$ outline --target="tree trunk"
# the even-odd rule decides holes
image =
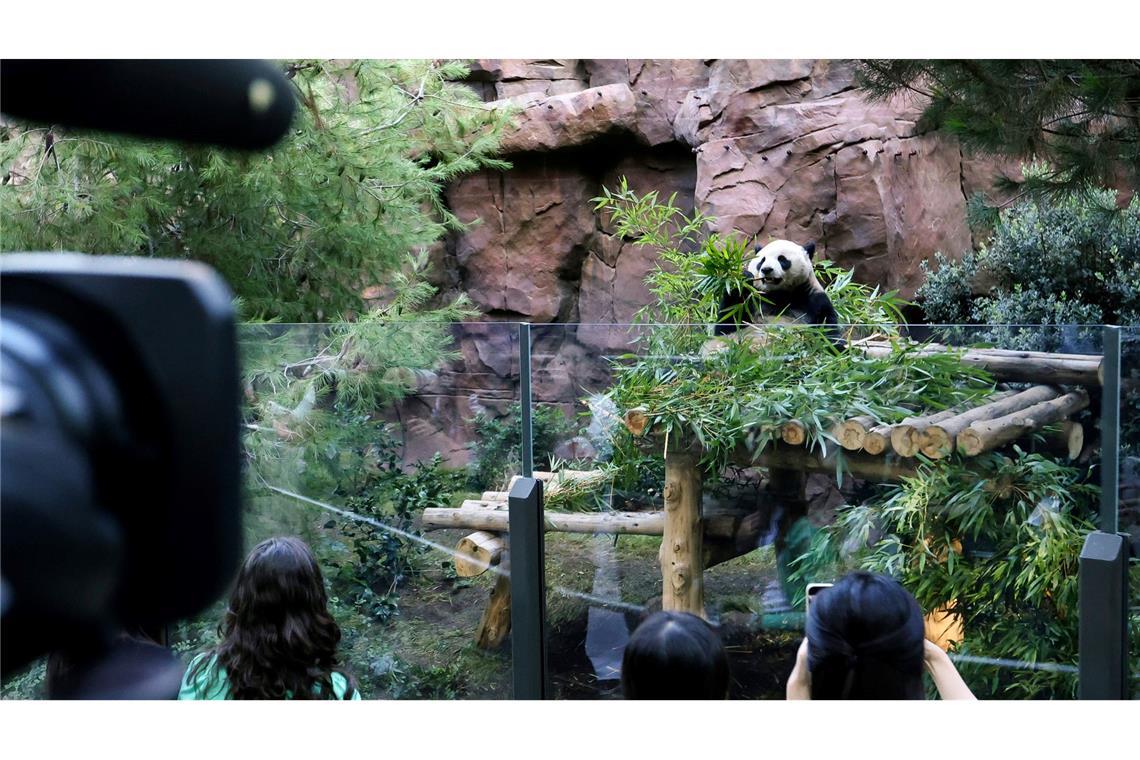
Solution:
[[[703,590],[703,535],[701,521],[701,482],[696,456],[687,452],[674,453],[667,451],[665,457],[666,479],[663,491],[665,506],[665,521],[659,557],[663,579],[662,609],[688,612],[705,618]]]
[[[1089,401],[1087,392],[1082,389],[997,418],[974,422],[959,436],[957,444],[959,451],[969,456],[975,456],[983,452],[992,450],[1052,423],[1057,422],[1086,407]]]
[[[995,419],[1057,397],[1061,392],[1054,387],[1041,385],[1003,399],[985,404],[929,426],[921,434],[920,451],[932,460],[944,458],[954,451],[958,434],[975,422]]]

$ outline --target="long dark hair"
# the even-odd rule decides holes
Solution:
[[[924,626],[921,611],[914,597],[896,581],[886,576],[855,571],[813,598],[806,626],[812,699],[923,699]]]
[[[219,627],[220,644],[198,663],[198,668],[214,666],[224,669],[231,699],[334,699],[332,673],[339,670],[337,650],[342,633],[328,610],[322,573],[308,546],[301,540],[291,537],[274,537],[255,546],[240,568],[225,616]],[[344,672],[350,693],[353,688],[352,679]]]
[[[729,671],[727,655],[719,638],[709,624],[697,616],[682,612],[662,611],[653,614],[640,624],[628,642],[624,652],[621,677],[624,699],[725,699],[729,684]]]

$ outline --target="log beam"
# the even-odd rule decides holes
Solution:
[[[663,580],[662,610],[686,611],[704,618],[703,570],[704,556],[701,517],[701,483],[697,457],[691,453],[667,451],[665,457],[666,478],[663,493],[665,505],[665,521],[659,557]]]
[[[997,418],[974,422],[958,437],[957,448],[961,453],[972,456],[997,448],[1045,426],[1062,420],[1088,406],[1088,394],[1082,389],[1045,401]]]
[[[476,632],[476,644],[478,648],[488,650],[498,648],[509,633],[511,624],[511,590],[508,553],[503,556],[500,565],[500,573],[491,592]]]
[[[1062,394],[1054,387],[1041,385],[996,401],[992,401],[926,427],[921,436],[919,449],[926,456],[932,459],[944,458],[954,451],[958,435],[973,423],[998,418],[1056,398]]]
[[[459,541],[455,549],[454,564],[458,577],[475,577],[500,563],[504,548],[504,541],[502,537],[493,533],[482,531],[478,531],[465,537]]]

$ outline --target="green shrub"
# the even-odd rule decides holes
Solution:
[[[1010,324],[1033,325],[1088,324],[1140,324],[1140,196],[1125,209],[1114,210],[1114,195],[1110,190],[1049,200],[1027,200],[1002,212],[989,243],[955,264],[939,254],[935,271],[923,264],[926,280],[916,295],[930,322],[942,324]],[[1030,340],[1028,332],[1021,339]]]
[[[475,439],[470,445],[475,459],[470,472],[471,487],[476,490],[493,490],[506,485],[510,475],[519,473],[521,465],[521,440],[522,412],[521,403],[512,403],[505,417],[497,417],[480,410],[474,417]],[[552,405],[537,404],[532,406],[533,460],[537,468],[549,461],[557,444],[573,433],[574,428],[560,408]]]

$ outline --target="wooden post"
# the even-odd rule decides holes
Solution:
[[[499,573],[494,587],[490,593],[489,598],[476,632],[476,646],[481,649],[496,649],[503,643],[511,628],[511,591],[509,558],[508,553],[504,552],[499,567]]]
[[[705,618],[703,590],[703,534],[701,522],[701,484],[696,455],[686,452],[667,452],[665,458],[666,478],[663,492],[665,505],[665,523],[659,557],[663,578],[662,609],[689,612]]]

